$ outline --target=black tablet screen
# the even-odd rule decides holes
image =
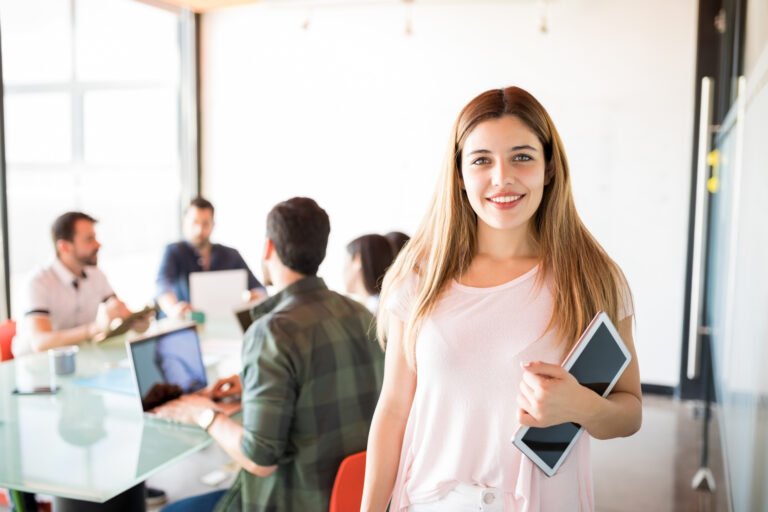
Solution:
[[[581,384],[602,395],[622,367],[626,359],[625,355],[619,347],[605,324],[601,324],[576,361],[569,370]],[[521,440],[551,468],[555,467],[578,432],[580,425],[573,423],[566,423],[545,428],[530,428]]]

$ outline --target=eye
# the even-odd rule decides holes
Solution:
[[[522,153],[521,154],[517,154],[512,157],[512,161],[523,162],[532,161],[533,159],[530,155]]]
[[[471,165],[485,165],[490,163],[490,159],[488,157],[482,156],[471,161]]]

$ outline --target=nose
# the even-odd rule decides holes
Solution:
[[[503,159],[499,159],[491,170],[491,183],[493,187],[511,184],[514,180],[513,167]]]

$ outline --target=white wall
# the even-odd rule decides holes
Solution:
[[[274,203],[295,195],[310,195],[328,210],[332,224],[329,254],[320,272],[332,287],[340,288],[344,245],[359,234],[397,229],[412,233],[427,207],[453,119],[464,104],[485,89],[515,84],[528,89],[547,107],[563,137],[571,164],[577,205],[587,225],[625,270],[636,297],[637,339],[643,382],[677,385],[683,311],[693,109],[696,1],[577,0],[552,2],[548,9],[548,34],[539,32],[541,10],[539,2],[413,4],[411,36],[405,34],[407,7],[398,2],[363,5],[300,7],[270,3],[228,9],[205,15],[203,22],[203,90],[204,190],[217,205],[217,240],[237,246],[257,268],[266,214]]]

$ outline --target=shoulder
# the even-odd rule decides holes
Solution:
[[[216,253],[220,257],[222,257],[228,261],[233,262],[239,262],[243,260],[243,259],[238,250],[232,247],[220,244],[212,244],[212,253]]]
[[[322,289],[296,295],[287,300],[274,310],[255,322],[252,327],[256,330],[260,330],[268,336],[277,339],[282,345],[300,344],[302,339],[324,336],[335,329],[331,324],[343,324],[347,333],[366,330],[375,319],[365,306],[354,300],[334,291],[326,289]]]
[[[168,255],[180,254],[189,251],[189,245],[184,241],[177,241],[166,245],[165,249],[165,253]]]
[[[44,284],[51,284],[59,278],[51,265],[37,267],[27,274],[26,282],[31,286],[34,286]]]
[[[401,320],[406,321],[410,317],[411,311],[418,295],[421,279],[415,270],[412,270],[392,282],[384,291],[380,305]]]

